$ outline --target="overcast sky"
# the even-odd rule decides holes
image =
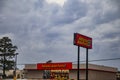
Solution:
[[[76,63],[77,59],[77,46],[73,45],[73,34],[76,32],[91,37],[93,40],[93,49],[89,49],[89,60],[102,59],[116,58],[120,58],[120,0],[0,0],[0,38],[6,36],[12,39],[13,44],[17,46],[18,48],[17,52],[19,52],[18,59],[18,64],[38,63],[45,62],[49,60],[51,60],[54,62],[67,62],[67,61],[71,62]],[[114,60],[114,61],[92,62],[90,63],[101,65],[103,65],[120,68],[120,60]],[[85,60],[86,50],[85,48],[81,48],[80,55],[80,59],[81,61]]]

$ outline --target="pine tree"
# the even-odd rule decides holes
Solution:
[[[9,70],[14,68],[14,63],[15,65],[14,61],[15,63],[14,59],[15,55],[15,51],[17,50],[17,46],[14,46],[12,43],[11,39],[7,37],[2,37],[4,38],[0,39],[0,62],[3,67],[3,77],[5,77],[5,70]]]

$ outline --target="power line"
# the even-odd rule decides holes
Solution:
[[[120,60],[120,58],[113,58],[109,59],[103,59],[95,60],[91,60],[88,62],[99,61],[105,61],[116,60]]]
[[[108,59],[100,59],[90,60],[87,62],[94,62],[103,61],[107,61],[116,60],[120,60],[120,58],[112,58]],[[37,64],[35,63],[19,63],[16,65],[20,65],[31,64]],[[84,59],[83,61],[79,61],[82,62],[86,62]],[[73,61],[73,63],[76,62],[78,61]]]
[[[90,60],[88,62],[92,62],[105,61],[116,60],[120,60],[120,58],[111,58],[109,59],[102,59]],[[82,62],[86,62],[85,60],[83,61],[79,61]],[[78,61],[73,61],[76,62]]]
[[[120,60],[120,58],[113,58],[109,59],[104,59],[92,60],[87,61],[89,62],[100,61],[105,61],[116,60]],[[85,61],[84,60],[84,62],[85,62]]]

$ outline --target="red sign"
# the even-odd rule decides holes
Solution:
[[[80,46],[85,48],[92,49],[92,38],[82,35],[78,33],[74,33],[74,45]]]
[[[72,69],[72,62],[64,62],[62,63],[38,63],[37,65],[37,69],[42,70],[57,70],[68,69]]]

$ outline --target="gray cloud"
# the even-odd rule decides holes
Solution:
[[[54,21],[56,22],[54,23],[59,23],[56,25],[63,24],[67,24],[71,23],[80,18],[85,16],[87,11],[87,8],[85,3],[80,2],[76,0],[72,1],[74,0],[70,0],[66,3],[65,4],[61,10],[57,15]],[[55,21],[56,20],[58,21]]]

